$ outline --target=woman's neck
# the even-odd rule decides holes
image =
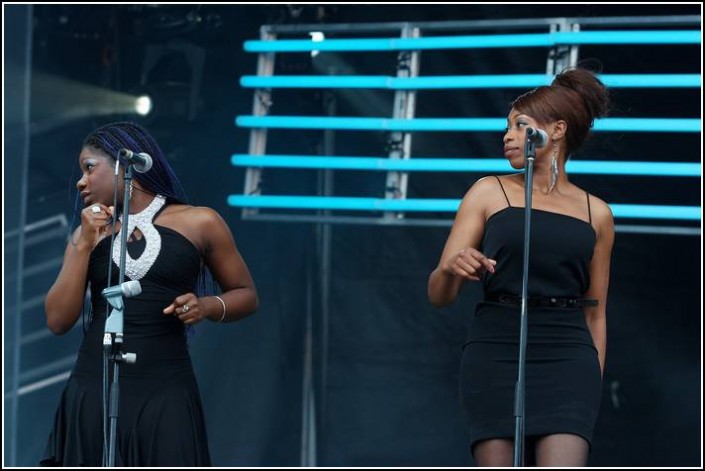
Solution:
[[[156,196],[150,192],[140,189],[142,188],[133,187],[133,191],[130,199],[129,214],[135,214],[140,212],[150,205]]]
[[[557,169],[555,183],[553,183],[551,166],[535,163],[533,170],[532,190],[535,192],[539,192],[544,195],[548,195],[559,190],[570,182],[565,171],[565,167],[563,161],[558,161],[556,168]],[[521,174],[522,185],[525,185],[526,181],[526,174]]]

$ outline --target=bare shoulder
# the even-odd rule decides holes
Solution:
[[[226,225],[225,221],[219,213],[210,207],[202,206],[189,206],[184,210],[184,214],[193,222],[204,227],[210,228],[214,228],[218,226]]]
[[[598,197],[593,195],[594,194],[589,194],[590,203],[592,212],[594,217],[598,219],[613,219],[613,215],[610,206],[604,201]]]
[[[461,206],[461,210],[481,215],[486,219],[491,215],[507,206],[506,199],[504,195],[503,186],[509,183],[506,177],[493,176],[481,177],[474,183],[464,196]]]
[[[589,194],[590,207],[592,218],[596,227],[601,234],[605,231],[612,233],[614,232],[614,220],[612,211],[609,205],[601,199],[591,194]]]
[[[465,194],[464,199],[485,200],[493,198],[499,190],[498,176],[486,176],[477,180],[469,189]]]
[[[222,235],[228,233],[229,229],[227,224],[217,211],[209,207],[178,204],[174,204],[164,211],[162,224],[169,226],[185,235],[195,242],[208,240],[215,236]],[[202,242],[196,245],[202,245]]]

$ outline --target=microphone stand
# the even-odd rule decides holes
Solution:
[[[525,214],[524,237],[523,272],[521,300],[520,331],[519,348],[518,371],[515,393],[514,413],[515,421],[515,432],[513,462],[513,467],[524,467],[524,425],[525,403],[525,370],[528,323],[527,311],[528,305],[528,294],[530,226],[532,201],[533,169],[536,146],[532,139],[527,136],[525,144]]]
[[[136,353],[122,353],[123,339],[124,304],[121,290],[113,290],[106,295],[107,287],[102,294],[113,308],[109,316],[106,320],[103,340],[104,356],[113,363],[113,375],[109,393],[108,413],[109,425],[109,441],[108,456],[103,458],[103,466],[114,467],[115,463],[117,432],[117,424],[119,413],[119,368],[121,362],[136,363]],[[128,163],[125,168],[124,178],[123,213],[123,219],[120,230],[121,239],[119,273],[119,286],[124,282],[125,274],[126,251],[130,196],[129,189],[132,178],[132,164]],[[115,167],[119,166],[118,160]]]

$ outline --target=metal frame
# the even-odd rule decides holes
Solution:
[[[563,17],[528,19],[485,20],[441,21],[421,22],[396,22],[341,24],[309,24],[263,25],[262,30],[272,33],[285,34],[306,33],[313,31],[347,33],[351,32],[360,33],[392,31],[400,30],[409,24],[422,30],[445,31],[495,29],[541,29],[564,20],[570,23],[595,26],[609,26],[622,25],[631,26],[640,25],[663,26],[691,24],[700,24],[702,18],[697,15],[674,15],[672,16],[644,16],[636,17],[632,16],[606,17]]]
[[[397,90],[395,93],[393,119],[413,119],[415,115],[416,103],[416,90]],[[389,159],[399,159],[408,160],[411,156],[412,134],[408,132],[396,131],[391,133],[388,140],[389,154]],[[392,171],[387,173],[385,188],[385,199],[406,199],[408,184],[408,173],[401,171]],[[419,51],[401,51],[398,56],[397,67],[397,78],[413,78],[418,76],[420,62]],[[413,28],[407,25],[402,31],[402,38],[416,38],[420,36],[419,28]],[[397,212],[385,212],[383,217],[387,219],[404,217],[403,213]]]
[[[449,22],[410,22],[388,23],[267,25],[261,27],[261,40],[270,42],[278,38],[285,42],[284,36],[307,35],[311,30],[350,36],[363,33],[396,32],[403,40],[420,39],[422,31],[455,31],[508,30],[520,28],[524,30],[548,30],[550,37],[559,37],[564,33],[581,33],[581,26],[667,26],[700,24],[701,18],[693,14],[667,17],[549,18],[545,19],[491,20]],[[414,120],[416,89],[410,81],[409,86],[383,87],[396,90],[392,118],[380,120],[380,125],[394,130],[390,132],[388,159],[410,161],[412,130],[429,130],[442,124],[427,120]],[[242,211],[243,219],[282,221],[286,220],[328,223],[395,225],[390,219],[406,220],[402,225],[425,226],[446,225],[446,220],[429,221],[419,218],[405,219],[405,213],[388,211],[381,213],[379,218],[331,215],[329,210],[314,216],[286,214],[264,214],[259,208],[245,207]],[[270,125],[256,118],[267,116],[271,98],[271,88],[261,89],[257,88],[252,121],[244,117],[238,118],[238,126],[251,127],[250,156],[266,155],[266,132],[268,128],[278,128],[282,123],[274,116]],[[552,76],[566,67],[578,64],[579,44],[556,44],[547,51],[546,75]],[[410,169],[395,168],[388,170],[384,191],[385,199],[406,199]],[[425,79],[418,76],[420,59],[418,50],[400,50],[395,81]],[[244,195],[260,195],[263,167],[247,167]],[[336,118],[328,118],[317,125],[308,117],[291,117],[296,124],[291,128],[330,129],[345,129],[344,125],[336,126]],[[617,230],[634,231],[634,227],[640,227],[639,232],[691,234],[693,229],[688,227],[636,226],[617,225]],[[628,122],[624,119],[598,123],[595,131],[637,128],[650,125],[642,120]],[[258,76],[273,77],[274,52],[260,53],[258,64]],[[377,129],[377,124],[362,118],[357,118],[362,129]],[[484,127],[481,122],[454,122],[453,127]],[[326,170],[327,194],[332,190],[331,170]],[[684,125],[692,133],[690,120],[675,120],[672,124]],[[341,118],[358,127],[354,119]],[[589,38],[595,31],[581,34]],[[659,129],[663,129],[663,120],[659,120]],[[651,41],[643,35],[638,40]],[[405,121],[414,121],[414,126]]]
[[[253,115],[258,116],[265,116],[269,114],[269,110],[272,104],[271,90],[267,89],[261,89],[256,91],[253,99]],[[265,155],[267,128],[252,129],[250,133],[249,150],[249,154],[254,155]],[[260,168],[252,167],[247,170],[245,177],[245,184],[246,194],[261,194],[261,186],[262,172]],[[257,76],[272,76],[274,71],[275,59],[275,53],[266,53],[258,56],[257,71]],[[277,36],[267,31],[266,27],[260,28],[260,36],[262,40],[275,40]],[[243,218],[253,214],[257,214],[257,210],[244,208],[242,214]]]

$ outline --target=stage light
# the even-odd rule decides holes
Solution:
[[[150,94],[143,91],[135,93],[116,91],[90,84],[76,81],[67,78],[41,73],[36,73],[33,79],[33,133],[45,132],[80,119],[114,116],[121,115],[126,119],[136,115],[142,117],[153,113],[154,104]],[[61,94],[55,91],[61,89]]]
[[[146,116],[151,112],[152,108],[152,99],[147,95],[143,95],[138,97],[135,101],[135,110],[139,116]]]

